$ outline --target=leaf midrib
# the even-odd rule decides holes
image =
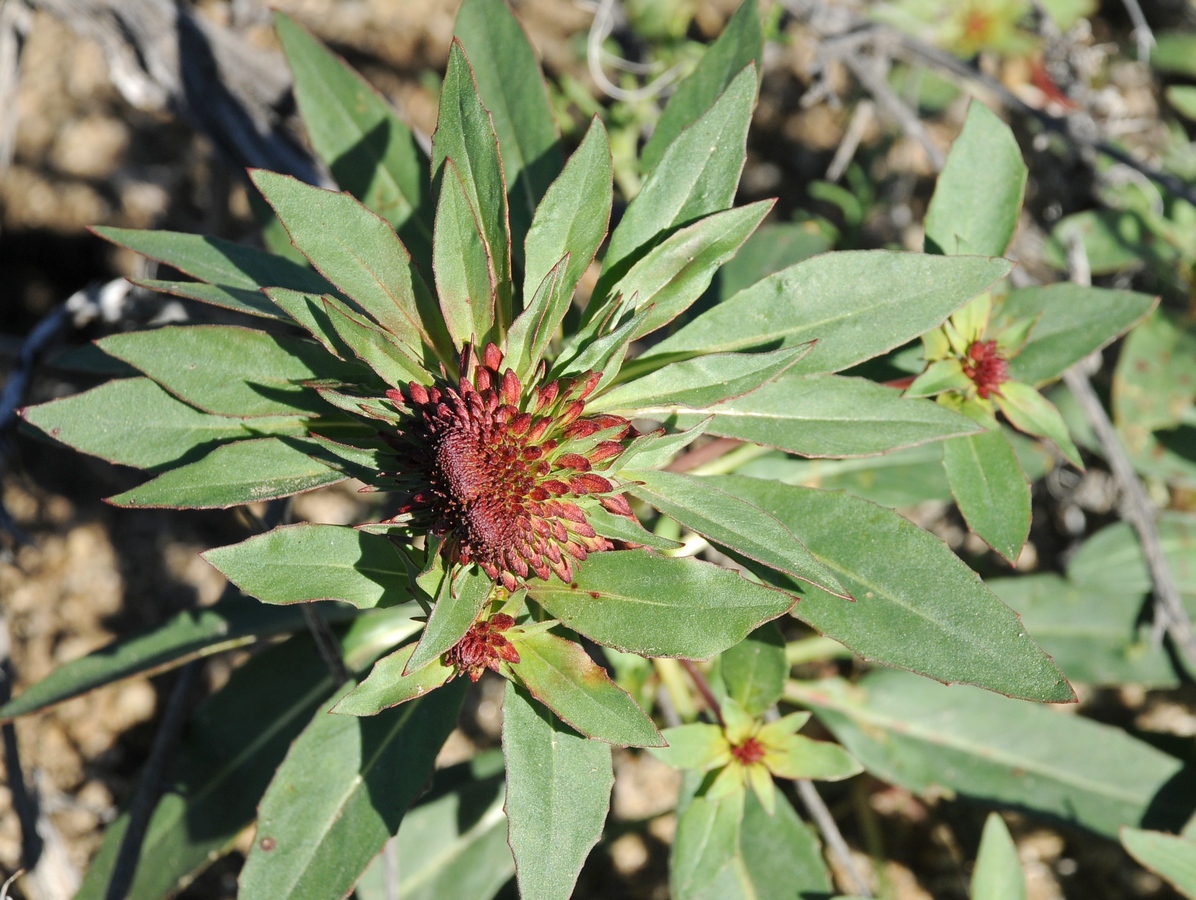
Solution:
[[[414,701],[405,705],[400,716],[389,730],[384,740],[378,742],[378,746],[374,753],[345,785],[344,791],[325,809],[335,813],[326,818],[318,830],[304,830],[304,837],[310,838],[314,836],[316,840],[309,840],[302,860],[297,860],[293,870],[294,880],[275,886],[293,888],[299,884],[310,869],[326,837],[341,819],[348,802],[357,794],[367,775],[372,771],[381,756],[395,739],[395,734],[404,727],[420,705]],[[348,720],[348,725],[360,725],[360,720],[355,718]]]
[[[954,733],[933,731],[930,726],[916,721],[900,720],[833,700],[828,706],[861,724],[874,724],[901,738],[913,738],[931,745],[966,753],[981,764],[994,763],[1011,770],[1034,774],[1065,786],[1073,786],[1092,794],[1139,807],[1144,807],[1144,798],[1129,792],[1119,793],[1114,785],[1076,776],[1068,777],[1071,773],[1068,769],[1051,769],[1048,764],[1036,759],[1017,757],[1010,751],[975,742],[971,742]],[[941,735],[955,740],[934,740],[935,735]],[[1177,770],[1182,766],[1176,759],[1174,763]]]

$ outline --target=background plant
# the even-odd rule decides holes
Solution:
[[[789,485],[817,458],[900,460],[903,446],[940,453],[947,483],[974,532],[1015,561],[1030,527],[1030,497],[1015,435],[1004,435],[979,389],[1030,409],[996,404],[1021,430],[1048,436],[1077,459],[1059,413],[1036,391],[1150,311],[1150,296],[1074,286],[1009,290],[1002,261],[1018,218],[1025,169],[1008,129],[976,106],[936,187],[926,224],[928,255],[865,251],[769,261],[773,274],[726,266],[712,296],[693,309],[727,259],[774,249],[773,233],[748,237],[768,206],[732,207],[755,89],[762,34],[754,5],[745,5],[667,106],[653,139],[662,150],[611,236],[587,307],[571,309],[572,290],[605,237],[613,165],[600,123],[562,163],[531,50],[503,5],[475,2],[462,10],[428,166],[413,135],[343,66],[285,18],[278,23],[315,148],[358,202],[261,171],[252,176],[295,246],[315,267],[194,236],[108,230],[105,235],[201,280],[149,285],[257,318],[245,324],[172,327],[105,338],[99,348],[142,373],[27,412],[28,422],[82,450],[151,471],[152,479],[114,499],[119,505],[214,508],[282,497],[352,477],[397,495],[398,510],[378,506],[377,526],[288,525],[207,555],[240,589],[278,609],[238,597],[61,669],[8,707],[9,715],[42,707],[114,678],[305,626],[311,631],[257,656],[200,710],[178,767],[181,791],[157,804],[141,855],[176,863],[140,867],[132,891],[157,896],[203,865],[259,813],[242,877],[243,896],[349,891],[419,793],[460,706],[463,676],[490,667],[508,677],[504,730],[506,807],[520,888],[527,896],[566,896],[607,812],[611,744],[662,744],[648,713],[679,716],[663,758],[686,769],[671,878],[678,896],[831,887],[815,841],[772,778],[844,778],[860,768],[917,791],[944,788],[1040,811],[1111,836],[1121,824],[1178,826],[1188,809],[1163,787],[1178,776],[1177,761],[1105,726],[1035,713],[1024,700],[1070,700],[1070,687],[1017,620],[945,546],[886,508],[843,494]],[[535,567],[563,564],[545,548],[489,561],[494,573],[470,568],[460,549],[492,550],[457,527],[406,518],[427,506],[396,441],[433,388],[510,406],[506,421],[472,418],[501,430],[522,414],[551,441],[540,477],[583,518],[537,511],[593,544],[585,560],[540,578]],[[790,665],[841,654],[817,637],[790,641],[770,621],[788,612],[861,656],[943,681],[973,683],[1023,700],[1009,700],[881,669],[859,681],[790,679]],[[511,875],[497,816],[440,841],[488,857],[490,865],[433,871],[422,879],[485,875],[477,895],[491,895]],[[468,795],[493,797],[496,766],[483,757],[442,775],[414,816],[436,817]],[[846,749],[792,734],[809,716],[768,721],[777,701],[810,709]],[[99,892],[118,865],[119,823],[83,889]],[[1013,596],[1035,584],[1057,615],[1064,579],[992,581]],[[972,347],[993,341],[1000,377],[978,378]],[[685,686],[669,658],[712,658]],[[631,439],[625,419],[661,421],[668,430]],[[344,605],[296,616],[286,604],[332,598]],[[953,354],[959,371],[926,389],[934,366]],[[996,819],[984,838],[988,857],[1008,849]],[[993,890],[999,864],[978,865],[976,891]],[[705,449],[706,463],[679,474],[675,457]],[[715,721],[689,724],[695,689]],[[1127,836],[1136,853],[1183,846]],[[707,549],[741,576],[693,558]],[[216,822],[199,841],[189,824],[210,815]],[[644,531],[613,498],[631,496]],[[1030,620],[1037,594],[1012,604]],[[353,761],[328,780],[328,757]],[[239,807],[214,788],[236,782]],[[228,726],[252,716],[259,733]],[[611,553],[601,540],[641,546]],[[594,432],[565,435],[586,420]]]

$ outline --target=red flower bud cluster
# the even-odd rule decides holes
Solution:
[[[628,420],[612,415],[584,416],[585,401],[599,384],[600,373],[588,373],[573,379],[552,381],[527,392],[512,368],[503,368],[502,352],[488,344],[479,360],[467,346],[462,357],[459,383],[429,386],[412,383],[404,390],[390,390],[386,396],[402,416],[395,432],[382,434],[395,453],[393,480],[403,496],[396,521],[408,522],[445,538],[444,552],[451,563],[475,564],[510,591],[529,576],[573,580],[574,564],[591,553],[612,549],[612,543],[595,532],[578,500],[590,497],[611,513],[632,518],[631,508],[609,479],[592,470],[619,457],[632,430]]]
[[[486,668],[499,673],[500,660],[510,663],[520,663],[519,654],[510,641],[500,633],[515,625],[515,619],[502,613],[493,615],[489,620],[480,620],[472,625],[466,635],[445,654],[445,664],[455,666],[458,674],[466,673],[474,683],[479,680]]]
[[[979,396],[983,399],[988,399],[992,393],[999,393],[999,386],[1009,379],[1009,363],[1001,353],[995,340],[974,341],[968,348],[962,364],[964,374],[976,385]]]

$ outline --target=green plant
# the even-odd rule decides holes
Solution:
[[[285,16],[277,24],[314,147],[347,193],[328,192],[273,173],[250,174],[309,264],[196,235],[99,229],[109,239],[198,279],[147,286],[245,314],[245,325],[170,326],[98,342],[103,352],[142,373],[25,411],[26,420],[56,440],[152,476],[111,501],[120,507],[223,508],[274,500],[355,478],[381,499],[377,520],[356,527],[293,523],[206,553],[242,594],[63,667],[0,711],[5,717],[40,708],[140,670],[162,668],[271,636],[294,635],[259,652],[197,711],[171,776],[177,786],[154,809],[130,897],[161,897],[179,888],[256,821],[256,834],[241,875],[243,897],[343,897],[395,833],[410,863],[403,896],[491,897],[514,873],[527,898],[568,897],[590,849],[602,838],[613,776],[612,745],[649,748],[685,771],[671,885],[677,897],[827,892],[832,889],[815,838],[773,779],[843,779],[863,770],[920,791],[934,785],[1066,818],[1102,833],[1135,824],[1179,763],[1111,729],[1022,702],[1069,702],[1075,697],[1063,670],[1029,636],[1019,617],[946,545],[893,510],[845,492],[787,484],[780,473],[809,459],[895,458],[894,450],[926,448],[946,461],[946,476],[971,526],[1014,560],[1030,525],[1026,478],[992,408],[978,401],[1012,400],[1010,384],[1041,414],[1037,388],[1147,314],[1154,299],[1130,293],[1068,287],[1006,291],[1008,246],[1026,172],[1007,128],[977,107],[938,186],[927,226],[931,253],[829,252],[758,276],[701,312],[691,310],[769,212],[769,202],[733,209],[762,53],[758,16],[751,0],[670,100],[642,163],[642,187],[608,237],[613,175],[607,131],[596,119],[566,162],[531,45],[499,0],[465,0],[442,89],[430,161],[410,131],[356,75]],[[492,757],[432,774],[467,687],[489,670],[505,678],[502,778]],[[867,364],[889,370],[924,342],[933,367],[955,352],[951,390],[962,402],[909,396],[867,375]],[[854,683],[793,678],[793,665],[849,650],[892,668]],[[989,379],[978,399],[960,361],[1008,320],[1007,377]],[[335,625],[346,681],[338,684],[292,604],[315,603],[317,625]],[[99,896],[111,875],[127,816],[112,826],[80,896]],[[1030,428],[997,401],[1012,423],[1077,455],[1058,419]],[[840,743],[796,735],[808,711],[774,716],[778,702],[800,706],[813,714]],[[836,643],[785,642],[789,614]],[[742,443],[726,454],[679,472],[715,437]],[[661,732],[654,717],[659,689],[684,721]],[[597,281],[584,306],[573,296],[586,270],[599,261]],[[698,723],[691,690],[699,690],[715,721]],[[676,660],[713,660],[679,681]],[[980,146],[1001,148],[996,160],[977,158]]]

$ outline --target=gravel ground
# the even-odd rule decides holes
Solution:
[[[14,162],[0,173],[0,362],[9,369],[22,338],[42,315],[87,284],[141,272],[142,262],[87,233],[92,224],[198,231],[241,240],[254,231],[244,185],[206,141],[172,118],[134,110],[114,90],[103,52],[47,14],[35,13],[22,60]],[[9,542],[0,569],[0,600],[17,694],[68,660],[221,594],[224,580],[196,554],[244,533],[237,514],[116,510],[100,500],[136,482],[134,474],[21,436],[0,481],[4,505],[33,540],[22,547]],[[24,888],[31,900],[70,897],[69,885],[94,853],[104,825],[128,798],[173,678],[132,679],[16,722],[16,734],[27,781],[35,785],[49,828],[43,836],[57,877]],[[962,898],[986,810],[945,799],[921,798],[861,777],[826,794],[853,847],[884,846],[883,877],[897,900]],[[275,4],[306,24],[355,64],[426,134],[433,129],[436,106],[429,79],[444,67],[456,4],[424,0],[284,0]],[[811,203],[805,187],[825,172],[850,117],[850,107],[800,106],[811,58],[810,44],[798,33],[788,46],[771,46],[741,200],[780,195],[779,218]],[[646,828],[628,828],[594,854],[580,881],[579,898],[664,898],[676,775],[645,755],[622,751],[616,758],[615,820],[626,823],[651,820]],[[1034,900],[1174,897],[1157,878],[1132,865],[1114,843],[1009,815]],[[933,175],[922,147],[874,120],[865,130],[860,153],[881,190],[863,226],[861,244],[921,247],[919,223]],[[1045,226],[1088,202],[1083,163],[1028,145],[1032,190],[1015,252],[1033,275]],[[1171,740],[1196,734],[1196,693],[1191,690],[1097,692],[1085,697],[1080,711]],[[1102,487],[1087,481],[1058,495],[1037,491],[1032,555],[1021,568],[1052,568],[1078,535],[1110,520],[1107,504],[1072,502]],[[567,0],[524,0],[519,11],[550,72],[586,78],[577,47],[592,14]],[[1145,121],[1127,140],[1141,148],[1158,141],[1155,88],[1142,65],[1114,65],[1103,104],[1107,121]],[[470,701],[470,718],[444,751],[447,762],[498,739],[497,683],[484,680]],[[361,503],[349,488],[299,500],[295,515],[314,521],[352,522]],[[989,571],[1000,567],[969,541],[954,510],[939,505],[914,515]],[[0,787],[0,876],[20,866],[20,834],[8,787]],[[34,384],[32,401],[71,393],[89,384],[51,359]],[[207,900],[235,895],[236,853],[182,895]],[[962,105],[929,122],[932,139],[944,150],[962,123]],[[703,4],[695,29],[712,36],[734,2]],[[197,8],[214,22],[229,24],[236,4],[205,0]],[[274,42],[266,21],[245,30],[264,49]],[[206,673],[213,686],[227,676],[229,660],[215,660]],[[94,325],[69,339],[75,346],[100,333]],[[1081,512],[1079,530],[1060,512],[1073,506]],[[837,72],[830,83],[850,97],[848,79]],[[1102,29],[1125,29],[1114,13]],[[1102,31],[1085,45],[1096,47],[1110,35]],[[154,302],[142,310],[147,319],[162,309]]]

